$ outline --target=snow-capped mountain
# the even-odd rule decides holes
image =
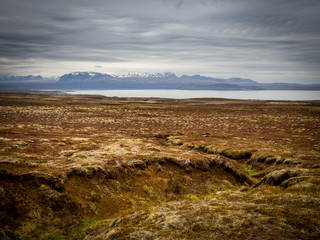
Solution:
[[[114,75],[114,77],[119,78],[144,78],[142,79],[151,78],[170,78],[168,77],[172,78],[177,77],[174,73],[170,72],[163,73],[156,73],[152,74],[148,73],[142,73],[137,72],[133,73],[130,73],[118,75]]]
[[[72,73],[66,74],[60,77],[59,82],[74,82],[93,81],[101,81],[111,79],[114,77],[108,74],[104,74],[95,72],[74,72]]]
[[[0,88],[13,89],[99,89],[178,89],[201,90],[320,90],[320,84],[307,85],[287,83],[273,83],[265,84],[259,83],[250,79],[238,78],[228,78],[230,79],[215,78],[199,75],[186,75],[178,76],[171,72],[163,73],[138,73],[138,72],[119,75],[113,75],[95,72],[73,72],[57,78],[44,78],[41,76],[34,76],[30,75],[26,76],[14,76],[0,75]]]

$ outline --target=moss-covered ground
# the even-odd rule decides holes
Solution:
[[[0,93],[0,239],[209,239],[320,239],[320,101],[266,101],[215,99],[194,99],[182,100],[147,98],[112,98],[93,96],[26,92],[24,93]]]

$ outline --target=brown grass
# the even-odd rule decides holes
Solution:
[[[199,99],[181,100],[133,98],[108,98],[100,96],[72,96],[68,95],[17,93],[7,94],[1,93],[0,98],[0,223],[3,227],[0,232],[0,238],[17,238],[64,239],[84,230],[76,239],[98,233],[112,236],[112,232],[121,239],[127,239],[131,236],[150,238],[167,236],[171,239],[204,239],[230,237],[246,240],[257,233],[269,240],[277,236],[287,239],[310,239],[319,235],[319,190],[316,186],[319,182],[320,122],[320,103],[316,101],[295,102],[255,101],[216,99]],[[262,185],[251,190],[248,183],[258,182],[262,177],[282,169],[302,169],[304,174],[296,184],[287,188]],[[122,219],[126,219],[110,228],[109,219]],[[158,219],[148,219],[145,214],[139,215],[139,211],[146,211]],[[167,224],[161,225],[159,219],[167,219],[172,229],[167,230]],[[185,222],[187,228],[181,229],[178,219]],[[142,219],[139,225],[130,214]]]

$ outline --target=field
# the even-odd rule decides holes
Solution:
[[[196,99],[182,100],[147,98],[114,98],[46,93],[0,93],[0,239],[209,239],[320,239],[320,101],[261,101],[214,99]]]

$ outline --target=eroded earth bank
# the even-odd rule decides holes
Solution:
[[[251,101],[216,99],[175,100],[150,98],[110,98],[98,96],[73,96],[61,94],[1,93],[0,101],[0,239],[222,239],[319,239],[320,233],[320,101],[295,102],[277,101]]]

